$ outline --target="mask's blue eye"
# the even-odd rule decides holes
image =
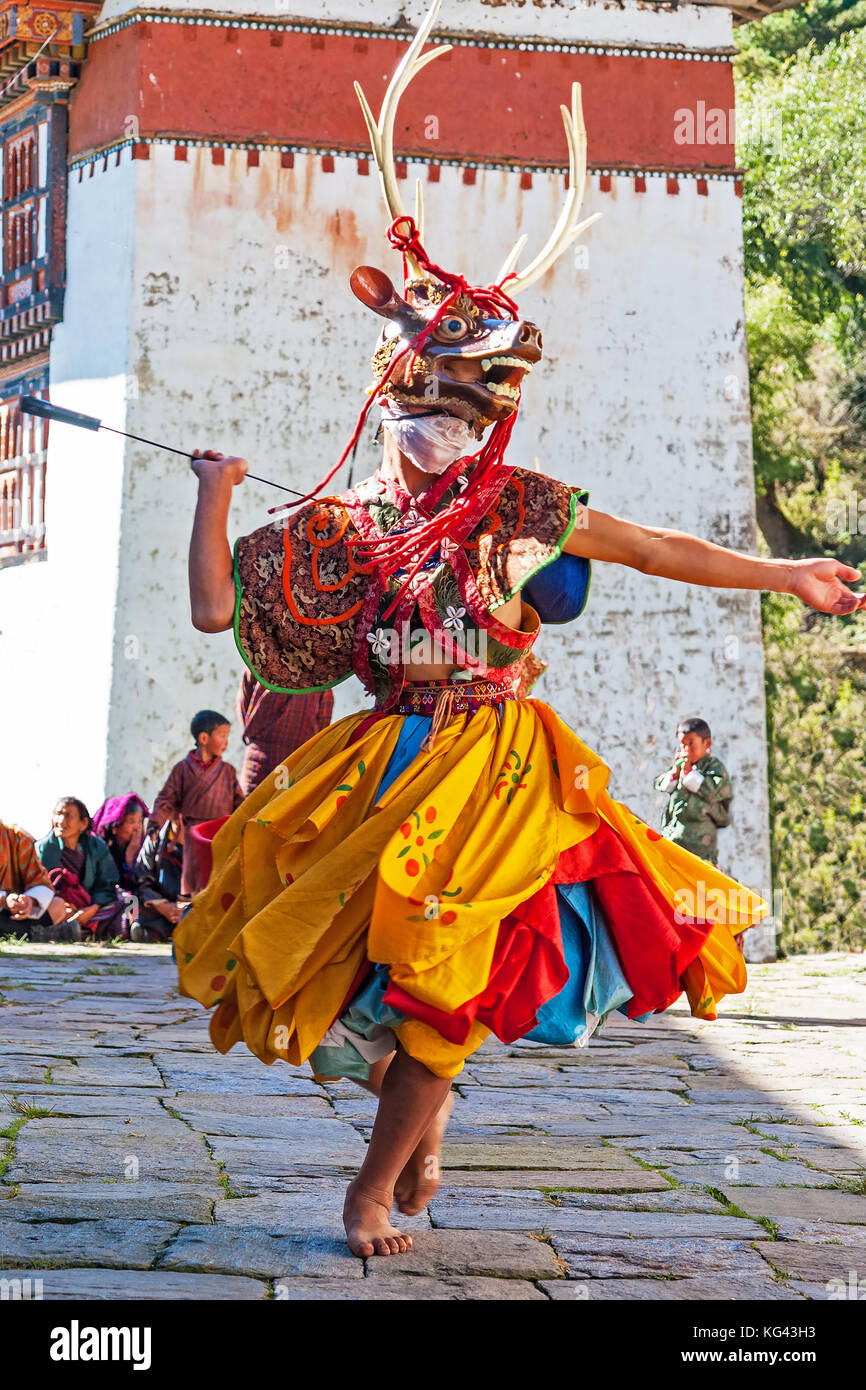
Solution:
[[[457,314],[450,314],[437,327],[434,334],[441,342],[453,342],[458,341],[465,337],[470,331],[470,325],[467,319]]]

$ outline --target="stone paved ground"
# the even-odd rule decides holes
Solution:
[[[362,1262],[349,1255],[341,1241],[340,1195],[362,1156],[373,1116],[372,1099],[347,1083],[322,1086],[280,1064],[267,1070],[241,1049],[222,1059],[209,1046],[204,1012],[177,996],[172,963],[162,947],[131,947],[118,951],[29,946],[0,953],[0,1166],[0,1259],[6,1279],[41,1279],[44,1298],[229,1299],[825,1299],[834,1279],[851,1288],[866,1285],[866,956],[804,957],[752,969],[748,994],[726,1002],[721,1022],[699,1025],[681,1007],[647,1026],[619,1021],[586,1051],[487,1043],[460,1077],[442,1187],[428,1214],[410,1221],[416,1248],[407,1256]]]

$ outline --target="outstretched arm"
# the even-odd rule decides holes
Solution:
[[[192,626],[203,632],[219,632],[231,628],[234,614],[235,595],[232,555],[227,536],[227,526],[232,490],[246,475],[248,465],[243,459],[224,456],[213,451],[203,452],[196,450],[191,465],[199,480],[198,496],[189,551],[189,579]]]
[[[566,552],[594,560],[615,562],[652,575],[709,587],[761,590],[792,594],[823,613],[846,614],[866,606],[866,596],[853,593],[843,581],[858,581],[860,572],[831,558],[792,560],[769,559],[747,556],[686,533],[659,527],[648,527],[584,507],[578,507],[577,524],[563,546]]]

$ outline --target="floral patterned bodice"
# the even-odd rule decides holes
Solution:
[[[586,500],[586,493],[533,471],[503,465],[476,498],[463,535],[444,540],[406,587],[402,569],[386,579],[373,566],[368,573],[349,538],[367,540],[408,530],[446,506],[467,484],[467,461],[459,460],[414,499],[393,477],[380,470],[346,493],[320,499],[238,541],[236,549],[237,604],[235,630],[241,654],[259,680],[278,690],[301,691],[331,687],[355,672],[381,708],[395,706],[405,679],[405,653],[429,647],[432,661],[458,666],[465,673],[514,687],[541,626],[537,612],[524,601],[521,631],[499,622],[495,611],[557,557],[574,524],[577,502]],[[384,617],[398,590],[402,590],[395,612]]]

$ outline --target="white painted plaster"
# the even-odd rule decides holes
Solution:
[[[513,39],[541,39],[553,42],[591,42],[673,44],[702,49],[721,48],[731,45],[732,13],[721,4],[669,6],[635,3],[631,0],[604,3],[597,0],[509,0],[443,0],[436,29],[458,34],[481,34]],[[214,14],[255,16],[260,18],[389,27],[410,25],[417,26],[429,10],[428,0],[232,0],[203,7],[198,0],[175,0],[170,4],[157,4],[152,11],[169,14],[200,13],[203,8]],[[99,16],[99,24],[112,22],[136,9],[130,0],[107,0]]]

